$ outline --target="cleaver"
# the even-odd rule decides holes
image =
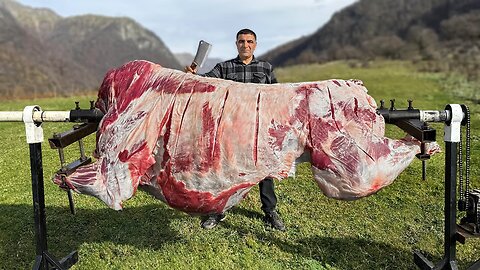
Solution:
[[[190,66],[193,70],[194,69],[202,67],[212,46],[212,45],[207,42],[203,40],[200,40],[199,43],[196,54],[192,63]]]

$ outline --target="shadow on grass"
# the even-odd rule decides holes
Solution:
[[[125,209],[121,211],[114,211],[108,208],[95,210],[85,209],[78,209],[75,215],[70,214],[68,207],[47,207],[46,211],[47,221],[47,236],[48,250],[55,256],[59,258],[65,256],[72,251],[77,250],[82,243],[100,242],[109,241],[118,244],[132,245],[143,248],[161,249],[165,243],[186,241],[183,237],[179,236],[177,231],[171,229],[170,223],[180,219],[192,219],[187,215],[160,204]],[[33,215],[33,207],[29,205],[8,205],[0,204],[0,256],[3,260],[0,264],[0,270],[3,266],[16,266],[12,269],[30,269],[35,258],[35,237]]]
[[[272,239],[283,250],[290,253],[313,259],[326,265],[334,266],[341,269],[414,269],[413,255],[410,251],[397,248],[391,245],[362,239],[348,237],[342,238],[322,237],[317,236],[303,239],[297,242],[292,244]]]
[[[297,239],[290,242],[291,237],[284,237],[284,234],[292,234],[287,227],[287,232],[282,232],[271,230],[263,230],[253,231],[249,228],[234,225],[228,222],[226,222],[221,225],[242,234],[253,234],[260,241],[266,241],[276,246],[284,252],[310,260],[314,260],[324,266],[330,265],[340,269],[357,269],[361,270],[380,269],[418,269],[414,263],[412,250],[407,250],[399,248],[389,244],[361,238],[353,238],[349,236],[340,238],[317,236]],[[263,213],[239,207],[235,207],[230,210],[233,214],[242,215],[248,218],[257,219],[262,219]],[[429,258],[433,257],[429,254],[423,254]]]
[[[227,212],[229,213],[242,215],[248,218],[253,219],[261,219],[263,218],[263,214],[259,208],[258,211],[255,211],[244,208],[237,206],[232,208]]]
[[[324,237],[318,236],[289,241],[289,237],[282,237],[277,235],[284,233],[273,230],[267,231],[253,231],[249,228],[232,225],[232,223],[224,222],[222,226],[238,232],[241,234],[253,234],[260,241],[268,241],[285,252],[308,259],[314,260],[324,265],[336,266],[339,269],[399,269],[416,269],[413,260],[413,254],[411,250],[403,250],[388,244],[371,241],[366,239],[347,237],[342,238]],[[260,210],[254,211],[240,207],[234,207],[229,212],[247,217],[253,219],[262,219],[263,215]],[[285,234],[289,234],[288,227]]]
[[[76,215],[71,215],[66,207],[47,207],[48,237],[49,251],[59,258],[64,256],[74,250],[78,250],[83,243],[101,243],[107,241],[122,245],[131,245],[141,248],[160,250],[165,244],[186,242],[190,241],[173,228],[172,222],[184,222],[193,218],[160,203],[150,205],[128,208],[122,211],[114,211],[110,209],[78,209]],[[400,249],[392,245],[373,241],[367,239],[347,237],[340,238],[317,236],[304,238],[288,237],[288,231],[283,236],[275,231],[252,230],[248,227],[244,227],[225,222],[223,226],[239,233],[254,235],[259,241],[267,241],[287,253],[309,260],[314,260],[323,265],[328,265],[343,269],[416,269],[411,250]],[[6,205],[0,204],[0,256],[3,260],[0,265],[13,266],[13,269],[31,269],[35,255],[35,243],[32,205]],[[240,207],[231,209],[232,214],[242,215],[254,219],[262,219],[262,213]]]

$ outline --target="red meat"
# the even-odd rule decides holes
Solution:
[[[252,187],[267,176],[282,179],[288,176],[300,156],[311,162],[314,177],[324,194],[334,198],[352,200],[372,194],[393,181],[411,162],[420,150],[419,142],[411,138],[395,140],[384,137],[384,119],[376,113],[376,103],[368,94],[361,81],[332,80],[316,82],[265,85],[240,83],[212,78],[206,78],[170,69],[145,61],[133,61],[107,74],[99,91],[96,106],[105,113],[97,133],[96,162],[81,168],[67,178],[67,184],[78,192],[96,196],[113,209],[122,209],[122,202],[132,197],[140,186],[172,207],[193,214],[220,213],[239,203]],[[438,145],[432,143],[428,151],[432,154],[438,150]],[[59,184],[61,179],[57,176],[54,181]]]

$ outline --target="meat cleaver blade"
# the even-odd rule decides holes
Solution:
[[[190,66],[193,69],[202,67],[209,53],[212,46],[212,45],[207,42],[203,40],[200,40],[199,43],[196,54],[192,63]]]

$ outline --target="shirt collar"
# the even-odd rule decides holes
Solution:
[[[238,54],[237,56],[234,60],[239,63],[242,64],[244,64],[241,60]],[[253,58],[252,61],[248,64],[256,63],[257,61],[254,55],[253,54]]]

